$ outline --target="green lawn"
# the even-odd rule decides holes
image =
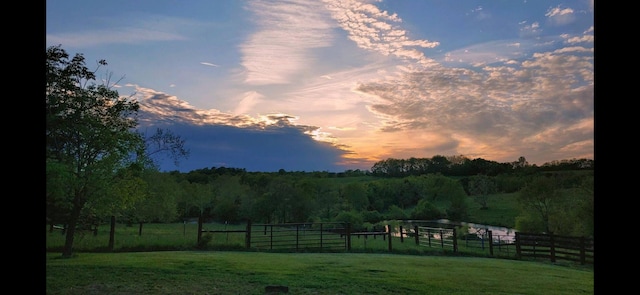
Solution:
[[[60,253],[46,253],[46,294],[228,294],[265,294],[265,287],[271,285],[283,285],[289,288],[289,294],[534,294],[594,294],[594,273],[592,268],[555,265],[549,263],[473,257],[424,256],[374,253],[277,253],[222,251],[166,251],[160,252],[110,253],[80,253],[69,259],[61,259]]]

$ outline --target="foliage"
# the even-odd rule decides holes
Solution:
[[[124,214],[130,222],[172,222],[176,220],[177,214],[177,208],[178,202],[177,197],[180,193],[180,188],[175,179],[168,174],[159,172],[154,170],[146,170],[142,176],[143,180],[147,185],[146,198],[138,202]]]
[[[517,174],[501,174],[492,178],[496,185],[498,192],[507,193],[513,193],[518,191],[523,188],[527,181],[529,180],[530,176],[521,175]]]
[[[554,207],[559,201],[560,196],[557,178],[541,176],[534,179],[525,186],[520,192],[519,197],[519,201],[523,209],[534,213],[540,220],[543,228],[536,230],[539,231],[550,232],[550,216],[555,208]]]
[[[388,212],[385,216],[386,219],[393,220],[403,220],[408,218],[409,216],[403,209],[396,205],[391,205],[388,210]]]
[[[359,210],[363,210],[369,208],[369,200],[367,194],[366,188],[363,183],[357,182],[352,182],[347,184],[343,185],[339,188],[339,197],[343,199],[345,204],[343,210],[352,210],[350,209]]]
[[[497,192],[497,186],[493,179],[488,176],[484,175],[477,175],[471,177],[468,185],[469,194],[474,197],[474,201],[480,205],[483,210],[488,209],[488,196],[493,193]]]
[[[593,174],[561,173],[547,173],[533,178],[520,192],[518,199],[523,209],[522,216],[517,220],[520,226],[527,226],[531,231],[536,224],[535,232],[543,231],[543,232],[567,235],[576,235],[593,236],[594,215]]]
[[[69,187],[64,192],[65,203],[72,204],[66,220],[68,224],[67,241],[63,253],[63,257],[71,257],[75,228],[83,211],[88,203],[93,205],[93,210],[101,210],[94,201],[111,195],[110,185],[114,184],[114,171],[125,168],[132,153],[144,155],[143,139],[134,130],[137,122],[134,116],[139,108],[137,102],[119,96],[118,92],[111,89],[112,85],[108,76],[105,83],[99,85],[95,83],[96,73],[86,68],[83,54],[76,54],[71,60],[65,50],[58,46],[53,46],[46,49],[46,147],[47,171],[57,171],[55,176],[47,177],[47,185],[56,188],[65,185]],[[59,189],[54,189],[50,197],[61,197]],[[105,60],[100,60],[97,67],[108,65]],[[71,181],[60,182],[66,179],[71,178]],[[66,169],[66,173],[59,170]]]
[[[153,157],[165,155],[172,159],[175,165],[179,165],[179,160],[184,157],[188,157],[191,152],[184,147],[186,141],[171,131],[166,129],[156,128],[155,133],[149,136],[143,135],[145,139],[145,149],[147,152],[145,159],[149,159],[160,160]],[[151,162],[153,166],[157,167],[157,163]]]
[[[88,69],[83,55],[79,53],[70,58],[68,53],[59,45],[46,48],[46,86],[45,90],[46,122],[47,219],[51,224],[60,223],[67,225],[66,241],[62,257],[71,257],[76,226],[83,227],[85,219],[93,223],[102,216],[113,216],[130,211],[147,196],[147,184],[141,175],[145,169],[156,169],[152,159],[155,154],[169,153],[174,159],[188,155],[182,139],[168,131],[158,129],[156,133],[148,138],[136,131],[139,106],[137,102],[129,97],[122,97],[113,89],[117,82],[111,81],[111,72],[98,79],[97,71],[108,63],[104,60],[100,60],[95,70]]]
[[[365,211],[361,211],[364,221],[369,222],[373,224],[377,223],[383,220],[385,218],[384,217],[381,213],[376,210],[370,210],[372,211],[366,210]]]
[[[450,206],[446,210],[446,214],[448,219],[453,220],[468,220],[468,210],[467,199],[466,195],[461,187],[458,191],[451,194],[450,199]]]
[[[354,231],[358,231],[365,230],[366,228],[364,224],[364,221],[360,213],[356,211],[352,210],[348,211],[343,211],[338,214],[335,218],[334,220],[337,222],[341,222],[350,223],[351,225],[351,230]]]
[[[419,220],[430,220],[444,218],[445,216],[443,212],[436,206],[432,203],[425,199],[421,199],[411,213],[411,218]]]
[[[240,209],[242,200],[246,200],[246,196],[249,190],[249,186],[241,184],[239,176],[225,175],[219,175],[212,181],[213,189],[213,193],[215,197],[212,212],[212,216],[215,220],[235,222],[242,220]]]

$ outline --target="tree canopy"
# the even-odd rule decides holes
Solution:
[[[46,179],[47,219],[51,222],[56,221],[67,225],[63,257],[71,257],[74,236],[77,226],[83,223],[83,218],[91,217],[97,214],[111,214],[131,207],[145,197],[147,191],[146,184],[141,177],[143,170],[151,166],[149,147],[154,147],[158,150],[171,152],[178,155],[184,155],[183,140],[169,132],[159,131],[147,140],[135,128],[139,125],[136,116],[139,109],[137,101],[121,96],[113,87],[117,82],[111,81],[111,74],[107,73],[98,80],[97,71],[108,64],[105,60],[99,60],[95,70],[90,70],[86,65],[84,56],[78,52],[72,57],[59,45],[46,48],[46,88],[45,92],[46,108]]]

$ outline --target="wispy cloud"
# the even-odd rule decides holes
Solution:
[[[249,2],[248,7],[256,16],[255,24],[258,28],[257,32],[251,35],[245,43],[240,46],[243,55],[241,64],[246,68],[245,82],[252,85],[281,84],[290,83],[296,74],[306,70],[314,61],[310,51],[315,48],[325,47],[330,45],[332,41],[332,24],[327,21],[320,2],[298,0],[290,1],[260,0]]]
[[[552,24],[559,25],[564,25],[575,21],[574,10],[570,8],[562,8],[559,6],[553,8],[551,7],[545,15],[550,20]]]
[[[63,44],[67,47],[83,48],[111,44],[139,44],[147,42],[155,42],[184,41],[189,39],[189,33],[193,27],[203,27],[208,25],[201,22],[179,18],[146,14],[138,14],[123,18],[103,18],[96,20],[95,24],[89,28],[78,31],[72,31],[67,33],[47,34],[46,39],[49,44]],[[160,18],[163,22],[159,22]]]
[[[213,63],[205,62],[201,62],[200,64],[213,67],[219,67],[219,65]]]
[[[407,32],[393,23],[403,22],[396,14],[390,14],[386,11],[381,11],[375,5],[353,0],[323,0],[327,7],[332,13],[333,18],[337,20],[341,28],[349,34],[349,38],[352,40],[361,48],[379,53],[385,56],[391,55],[403,59],[411,59],[416,61],[420,64],[429,65],[433,63],[430,59],[426,58],[423,53],[413,47],[434,48],[440,43],[426,40],[415,40],[410,38]]]

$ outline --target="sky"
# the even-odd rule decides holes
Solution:
[[[139,131],[151,135],[158,127],[180,136],[191,153],[176,164],[168,158],[158,159],[162,171],[187,171],[216,167],[244,168],[248,171],[325,171],[368,170],[377,162],[387,159],[431,158],[435,156],[462,156],[500,162],[516,162],[520,156],[537,165],[560,160],[594,158],[594,0],[549,1],[545,0],[381,0],[172,0],[114,0],[109,2],[80,0],[46,0],[46,47],[59,45],[70,54],[82,53],[89,69],[96,69],[97,60],[105,59],[109,66],[99,69],[98,80],[113,86],[120,95],[140,102]]]

